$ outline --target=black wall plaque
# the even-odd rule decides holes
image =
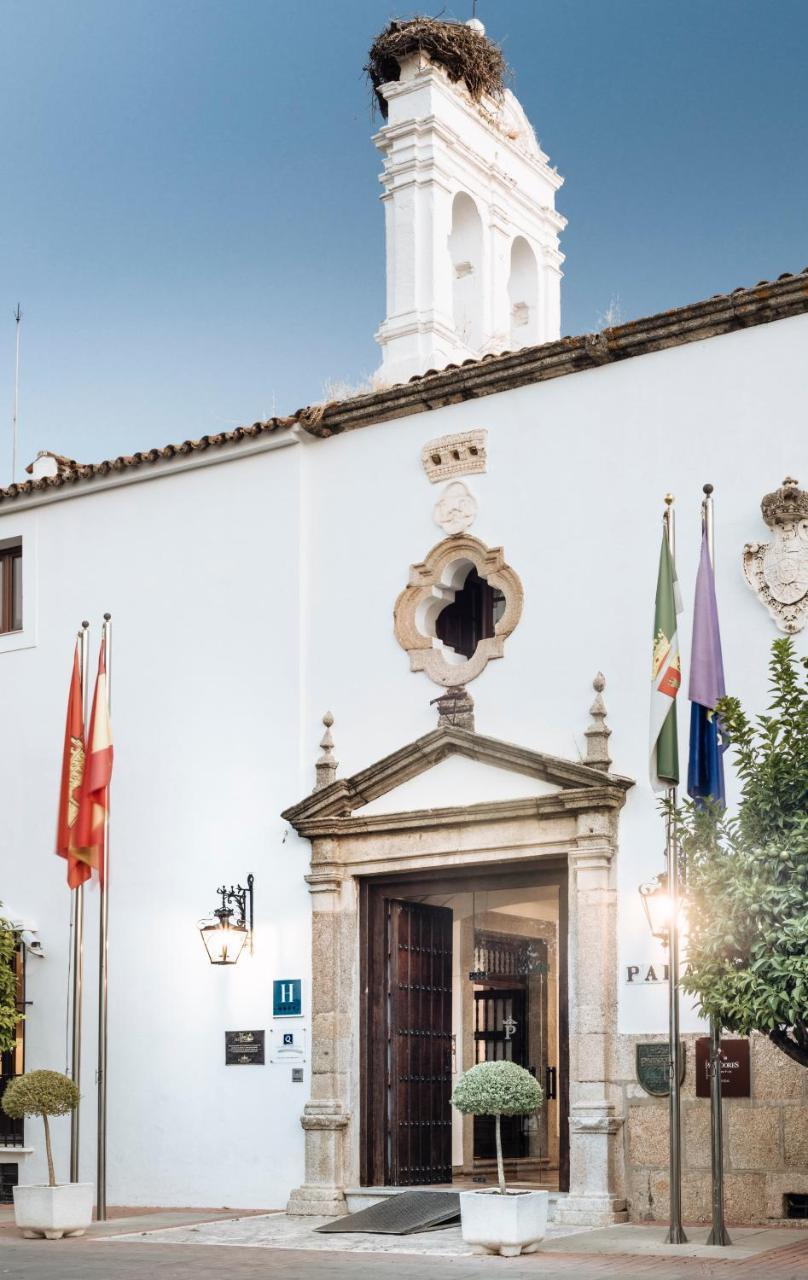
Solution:
[[[670,1041],[638,1043],[636,1047],[636,1063],[638,1080],[645,1091],[653,1096],[667,1096],[670,1091]],[[686,1061],[686,1046],[682,1043],[680,1047],[680,1083],[684,1080]]]
[[[254,1031],[225,1031],[225,1065],[265,1065],[265,1030],[256,1030]]]
[[[750,1098],[750,1048],[748,1039],[738,1039],[722,1039],[720,1043],[722,1098]],[[709,1058],[710,1052],[709,1037],[696,1040],[696,1096],[700,1098],[710,1098]]]

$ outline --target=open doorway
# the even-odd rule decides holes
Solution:
[[[545,1092],[545,1104],[536,1116],[503,1121],[503,1144],[509,1182],[564,1189],[568,1186],[566,903],[567,867],[537,861],[532,864],[481,871],[464,869],[361,882],[362,1082],[362,1180],[364,1185],[485,1184],[496,1180],[493,1120],[460,1116],[448,1102],[457,1077],[479,1061],[507,1059],[535,1073]]]

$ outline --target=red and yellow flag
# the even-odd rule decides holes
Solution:
[[[68,699],[58,815],[56,853],[67,860],[67,881],[71,890],[77,887],[90,877],[91,870],[76,848],[75,836],[80,807],[80,798],[85,766],[85,747],[82,690],[78,643],[75,652]]]
[[[108,807],[108,791],[113,761],[113,751],[108,699],[106,660],[106,636],[101,641],[98,671],[91,715],[83,782],[80,795],[75,854],[98,872],[99,880],[103,880],[103,870],[105,835],[105,820]]]

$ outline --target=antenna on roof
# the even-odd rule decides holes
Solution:
[[[14,314],[16,329],[15,354],[15,379],[14,402],[12,425],[12,483],[16,483],[17,459],[18,427],[19,393],[20,345],[20,334],[22,314],[19,302]]]

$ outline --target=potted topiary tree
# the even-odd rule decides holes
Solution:
[[[79,1102],[79,1093],[75,1083],[68,1077],[51,1070],[37,1070],[18,1077],[10,1082],[2,1097],[2,1108],[10,1117],[41,1116],[44,1124],[46,1154],[48,1167],[48,1185],[15,1186],[13,1190],[16,1223],[26,1237],[44,1236],[49,1239],[58,1239],[65,1235],[81,1235],[92,1220],[93,1183],[56,1184],[50,1132],[49,1117],[66,1115],[73,1111]]]
[[[542,1090],[532,1073],[507,1060],[478,1063],[459,1079],[452,1096],[452,1103],[461,1113],[494,1117],[498,1179],[498,1189],[460,1193],[462,1233],[464,1240],[480,1253],[497,1253],[506,1257],[534,1251],[546,1233],[548,1195],[547,1191],[508,1191],[505,1182],[501,1136],[501,1116],[528,1115],[538,1110],[544,1100]]]

